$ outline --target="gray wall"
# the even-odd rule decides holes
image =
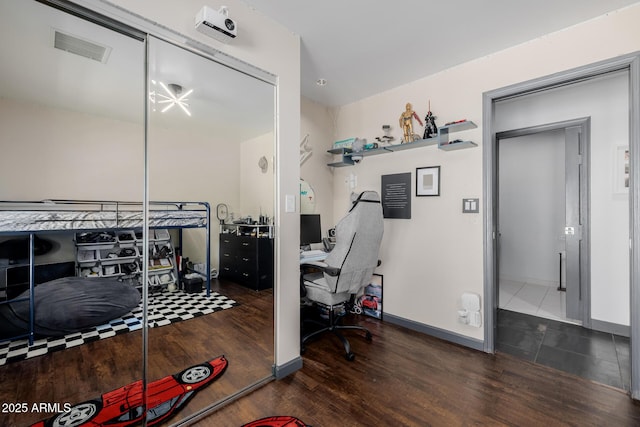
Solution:
[[[564,237],[562,233],[565,221],[564,131],[560,130],[500,140],[499,145],[499,228],[500,236],[499,255],[500,279],[549,286],[558,286],[558,253],[564,250]]]

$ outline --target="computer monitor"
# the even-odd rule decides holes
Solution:
[[[300,246],[303,247],[308,246],[313,243],[322,243],[321,219],[319,214],[300,214]]]

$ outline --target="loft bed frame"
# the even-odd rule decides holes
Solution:
[[[80,200],[44,200],[42,201],[0,201],[0,236],[29,236],[29,303],[30,307],[29,332],[10,339],[29,338],[29,345],[33,345],[34,337],[35,285],[34,259],[35,237],[36,233],[102,231],[116,231],[120,229],[144,229],[145,214],[142,202]],[[210,205],[206,202],[167,202],[149,201],[148,219],[149,229],[179,229],[179,246],[182,250],[182,228],[206,228],[206,296],[210,297],[211,277],[210,254]],[[27,298],[0,301],[0,305],[26,300]]]

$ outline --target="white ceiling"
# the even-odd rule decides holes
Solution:
[[[301,92],[305,96],[327,106],[340,106],[398,86],[459,64],[639,2],[634,0],[541,0],[535,3],[518,0],[401,0],[393,3],[367,0],[325,1],[293,0],[243,0],[248,4],[301,36]],[[142,121],[143,61],[143,46],[129,38],[32,1],[18,0],[0,0],[0,96],[128,120]],[[230,139],[254,137],[273,127],[273,87],[222,67],[215,70],[202,63],[216,64],[194,55],[181,55],[180,61],[163,51],[156,62],[156,79],[194,89],[189,99],[195,119],[186,123],[177,108],[165,117],[167,124],[192,126],[196,121]],[[102,64],[52,48],[53,27],[113,48],[107,63]],[[238,95],[240,88],[249,88],[266,96]],[[321,88],[315,83],[318,78],[327,79],[328,84]],[[245,29],[239,21],[239,38]],[[241,127],[236,126],[238,117],[244,122]]]
[[[542,0],[534,1],[512,0],[402,0],[393,1],[349,0],[244,0],[251,6],[301,36],[301,92],[305,96],[327,106],[340,106],[444,70],[451,67],[562,29],[638,2],[638,0]],[[315,83],[318,78],[325,78],[329,83],[321,88]],[[239,21],[239,38],[245,29]]]

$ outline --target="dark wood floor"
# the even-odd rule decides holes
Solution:
[[[269,290],[257,292],[231,283],[216,280],[211,288],[241,303],[238,307],[150,330],[148,376],[150,382],[224,354],[230,362],[227,370],[216,382],[201,390],[190,401],[170,422],[177,422],[195,412],[271,374],[273,359],[273,292]],[[0,403],[28,403],[29,407],[34,403],[80,403],[140,379],[142,375],[142,338],[140,330],[0,367]],[[0,426],[23,426],[47,418],[51,413],[35,413],[30,411],[25,414],[0,413]]]
[[[398,426],[517,425],[640,426],[640,408],[622,391],[503,354],[491,355],[461,347],[374,319],[363,318],[373,335],[371,344],[356,333],[348,333],[356,358],[354,362],[345,361],[338,340],[328,334],[308,344],[303,369],[280,381],[273,381],[243,398],[220,409],[210,416],[197,422],[198,426],[237,426],[269,415],[293,415],[314,426]],[[196,411],[269,374],[273,355],[272,296],[270,291],[255,292],[227,283],[218,284],[222,293],[240,302],[241,306],[211,315],[152,330],[149,337],[150,349],[149,378],[153,380],[224,353],[230,360],[229,368],[219,380],[199,393],[170,423],[178,422]],[[139,379],[141,362],[141,334],[131,333],[18,363],[0,367],[0,402],[80,402]],[[45,418],[44,414],[0,414],[0,425],[21,426]]]
[[[346,426],[462,426],[476,425],[499,426],[636,426],[640,425],[640,408],[621,390],[586,380],[504,354],[491,355],[461,347],[390,324],[383,324],[373,319],[366,319],[374,337],[370,344],[361,336],[349,335],[357,359],[353,362],[346,361],[335,338],[329,335],[308,345],[303,357],[304,368],[283,380],[271,382],[248,396],[221,409],[209,417],[199,422],[197,426],[239,426],[248,421],[272,415],[294,415],[313,427]]]

